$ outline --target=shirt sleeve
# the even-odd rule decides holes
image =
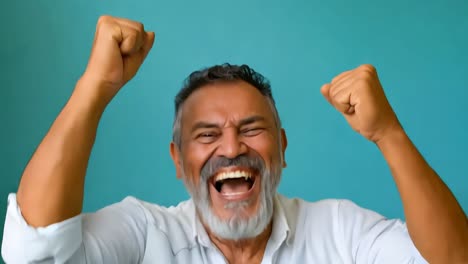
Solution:
[[[343,238],[349,246],[351,244],[352,255],[354,259],[354,263],[377,263],[382,264],[389,263],[407,263],[424,264],[428,263],[420,254],[414,245],[410,237],[405,223],[397,219],[387,219],[375,212],[360,207],[348,200],[341,200],[339,206],[339,219],[341,222]]]
[[[147,223],[145,211],[139,202],[133,198],[127,198],[122,201],[90,214],[82,214],[58,223],[53,224],[46,227],[35,228],[27,224],[16,201],[16,194],[10,194],[8,198],[8,205],[4,229],[4,235],[2,245],[2,256],[6,263],[140,263],[143,258],[145,248]]]

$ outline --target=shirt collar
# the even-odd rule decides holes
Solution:
[[[212,243],[204,227],[197,214],[194,203],[194,208],[193,212],[192,223],[193,229],[192,227],[193,233],[193,237],[194,241],[200,244],[205,247],[211,247]]]
[[[287,245],[291,245],[293,237],[293,232],[291,232],[291,224],[286,214],[282,204],[280,201],[281,195],[276,194],[274,198],[274,207],[273,224],[272,233],[270,237],[270,241],[272,240],[278,243],[278,248],[285,240]]]

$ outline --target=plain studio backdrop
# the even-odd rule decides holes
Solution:
[[[466,212],[468,207],[468,2],[462,0],[412,1],[401,0],[387,1],[361,0],[258,1],[252,0],[159,1],[155,0],[123,1],[97,1],[91,0],[69,1],[2,1],[0,12],[0,121],[0,223],[3,227],[7,203],[7,194],[16,191],[23,170],[34,151],[70,95],[87,62],[98,17],[103,14],[125,17],[143,22],[146,28],[156,32],[156,43],[138,74],[116,97],[103,115],[87,172],[84,211],[89,212],[119,201],[128,195],[168,206],[188,198],[183,183],[176,179],[174,167],[169,155],[173,116],[173,99],[188,74],[196,69],[226,62],[249,65],[270,79],[277,106],[289,139],[286,159],[288,166],[284,171],[279,191],[289,197],[299,197],[311,201],[328,198],[345,198],[392,218],[404,218],[401,200],[386,163],[375,145],[367,141],[351,129],[341,115],[332,108],[320,94],[320,86],[340,73],[364,63],[376,65],[386,93],[406,131],[427,160],[452,190]]]

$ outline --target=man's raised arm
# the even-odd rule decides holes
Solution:
[[[465,214],[453,195],[434,170],[430,167],[405,133],[385,96],[377,75],[375,68],[370,65],[364,65],[353,70],[345,72],[334,78],[330,84],[325,84],[321,90],[326,99],[342,114],[351,126],[355,130],[378,146],[389,166],[401,196],[407,223],[408,231],[414,244],[425,259],[430,263],[468,263],[468,222]]]
[[[17,194],[17,202],[20,207],[24,218],[32,227],[43,227],[72,217],[81,213],[82,208],[84,181],[87,166],[100,118],[105,108],[122,86],[128,82],[136,73],[153,45],[154,39],[154,33],[145,31],[142,24],[124,19],[103,16],[99,19],[90,58],[85,72],[77,83],[72,95],[32,157],[24,171]]]

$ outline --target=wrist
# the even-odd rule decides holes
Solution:
[[[100,112],[102,113],[113,98],[113,95],[110,94],[111,87],[107,84],[93,79],[87,76],[82,76],[78,81],[76,85],[70,100],[74,100],[77,104],[82,105],[94,111]]]
[[[382,136],[379,140],[375,141],[375,143],[379,149],[383,151],[384,150],[389,148],[390,147],[397,147],[408,140],[409,139],[406,133],[399,123],[398,123],[387,129],[387,130],[384,136]]]
[[[78,80],[71,96],[66,105],[66,107],[74,112],[79,113],[83,117],[92,118],[92,119],[96,118],[99,119],[112,98],[103,94],[102,90],[104,90],[103,84],[99,84],[98,82],[94,82],[83,77]]]

